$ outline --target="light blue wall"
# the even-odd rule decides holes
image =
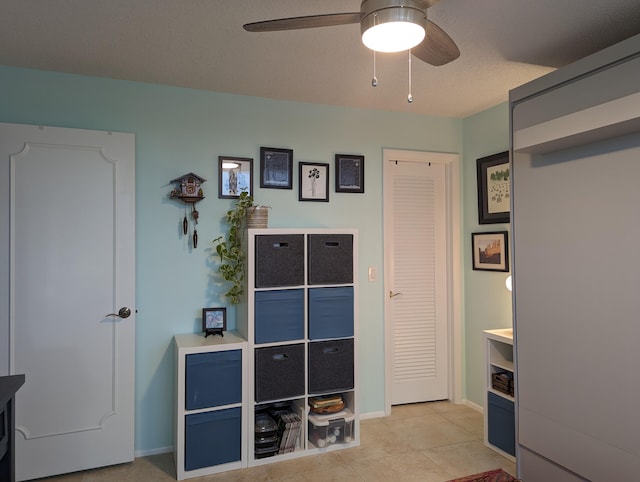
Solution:
[[[508,103],[506,102],[463,120],[463,142],[464,162],[463,166],[464,258],[464,317],[465,389],[464,398],[480,406],[484,406],[484,386],[485,380],[483,330],[490,329],[511,327],[512,322],[511,303],[511,293],[506,289],[505,281],[509,273],[500,272],[472,271],[471,244],[471,233],[509,230],[509,224],[478,224],[478,215],[476,159],[509,150],[509,130]]]
[[[487,146],[476,121],[389,113],[367,110],[277,101],[147,84],[12,68],[0,67],[0,121],[128,132],[136,134],[137,247],[136,436],[136,452],[143,453],[170,447],[173,443],[173,365],[172,338],[173,334],[199,331],[201,307],[225,305],[220,288],[213,283],[209,241],[222,231],[221,219],[232,202],[217,199],[217,156],[222,155],[249,157],[258,165],[260,145],[294,149],[294,191],[260,189],[257,174],[255,178],[256,201],[270,206],[270,227],[353,227],[359,229],[360,325],[360,348],[361,412],[366,413],[384,410],[383,318],[382,282],[366,283],[368,266],[377,266],[382,276],[382,148],[393,148],[463,153],[463,125],[467,125],[474,135],[465,136],[465,147],[470,148],[464,162],[474,164],[476,155],[492,154],[507,145],[506,129],[490,136],[504,138]],[[297,202],[297,161],[330,162],[332,175],[334,153],[349,153],[365,155],[365,194],[330,193],[330,203]],[[194,252],[179,231],[185,207],[168,199],[169,181],[191,170],[209,180],[203,185],[206,199],[198,204],[200,245]],[[465,288],[475,299],[483,296],[475,291],[476,285],[486,293],[485,279],[501,276],[471,273],[473,280]],[[472,303],[490,312],[480,320],[493,327],[493,316],[486,303]],[[498,124],[507,123],[502,109],[488,116]],[[464,167],[465,191],[471,189],[469,165]],[[468,349],[474,350],[469,339],[479,331],[475,322],[473,330],[467,330]],[[476,209],[465,194],[465,210]],[[485,131],[494,130],[488,122]]]

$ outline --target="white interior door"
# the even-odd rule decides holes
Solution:
[[[134,454],[134,350],[135,336],[134,189],[135,159],[134,136],[130,134],[8,124],[0,124],[0,149],[2,174],[10,177],[8,203],[10,236],[9,257],[9,371],[13,374],[24,373],[27,380],[16,396],[16,476],[19,481],[130,461]],[[126,317],[108,316],[128,307],[132,314]],[[7,207],[3,201],[3,214]]]
[[[407,158],[388,159],[386,154],[384,169],[385,290],[386,338],[389,342],[387,371],[391,405],[445,399],[449,398],[449,299],[447,203],[447,167],[445,163],[435,162],[433,154],[421,153],[423,158],[416,158],[415,153]]]

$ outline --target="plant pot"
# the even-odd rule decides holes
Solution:
[[[268,226],[268,206],[256,206],[254,207],[247,208],[246,213],[246,224],[248,229],[267,228]]]

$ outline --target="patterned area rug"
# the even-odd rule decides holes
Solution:
[[[497,469],[489,471],[460,478],[453,479],[447,482],[518,482],[515,478],[503,470],[501,469]]]

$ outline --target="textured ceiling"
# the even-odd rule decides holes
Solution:
[[[377,88],[372,88],[373,54],[361,44],[358,24],[282,32],[248,33],[241,28],[244,23],[281,17],[359,11],[360,0],[3,0],[0,4],[0,64],[155,83],[278,99],[453,117],[465,117],[507,100],[508,90],[640,32],[640,0],[442,0],[428,10],[429,17],[453,38],[461,51],[460,59],[439,68],[414,60],[412,64],[412,104],[408,104],[408,54],[376,54]]]

